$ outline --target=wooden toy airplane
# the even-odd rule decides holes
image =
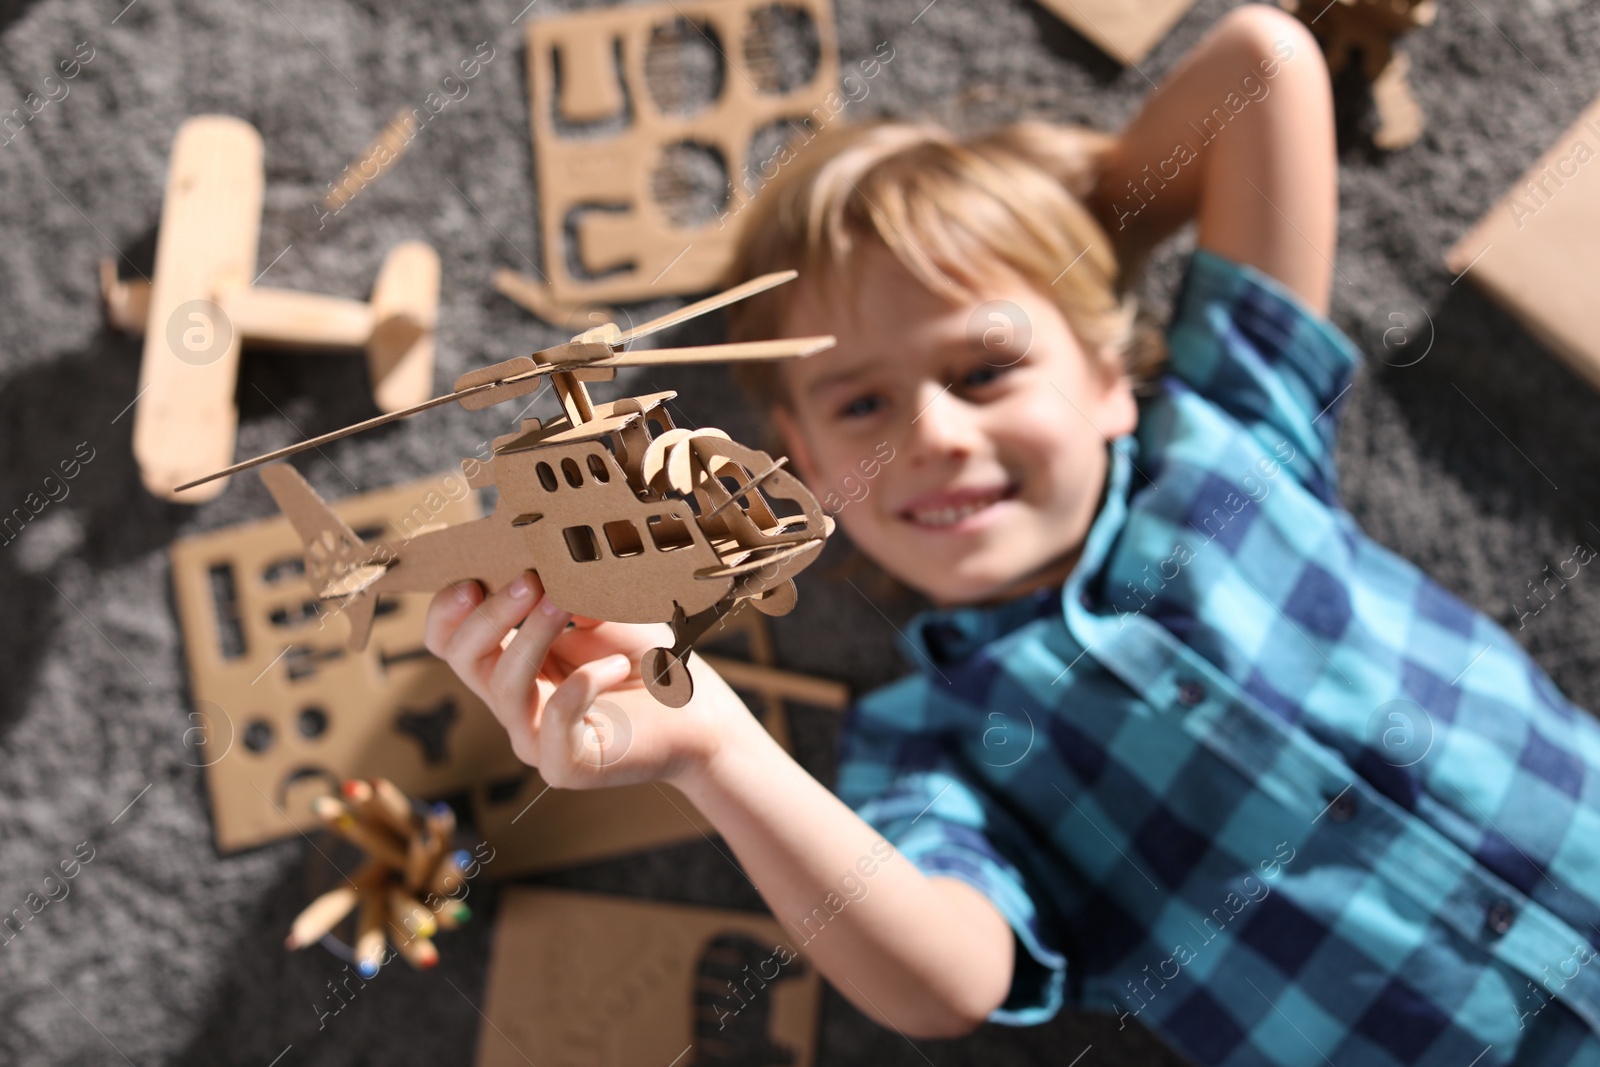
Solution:
[[[380,271],[370,303],[254,286],[264,180],[261,136],[248,122],[227,116],[206,115],[186,119],[175,136],[158,237],[153,281],[120,281],[113,260],[101,263],[101,287],[109,319],[120,328],[145,334],[132,448],[147,489],[155,495],[177,500],[175,486],[232,461],[238,415],[234,399],[241,346],[244,341],[311,347],[365,347],[374,397],[379,409],[390,413],[420,402],[431,391],[440,271],[438,256],[426,243],[406,242],[393,248]],[[182,498],[194,504],[216,496],[225,482]]]
[[[624,332],[611,322],[583,332],[568,343],[465,373],[448,394],[241,463],[176,488],[180,491],[453,401],[473,411],[536,392],[547,374],[565,412],[546,423],[524,418],[518,431],[495,438],[489,462],[462,460],[463,473],[472,488],[497,487],[495,512],[478,520],[418,531],[396,542],[366,543],[335,515],[292,467],[279,463],[261,471],[264,481],[306,545],[306,575],[319,598],[339,600],[351,620],[351,648],[364,648],[381,593],[436,592],[453,582],[473,578],[496,590],[528,570],[536,570],[551,602],[576,615],[628,623],[671,622],[673,647],[651,649],[640,668],[647,689],[666,706],[681,707],[693,696],[692,680],[684,662],[693,640],[747,602],[768,615],[786,614],[797,601],[792,577],[816,558],[834,525],[807,488],[768,454],[736,443],[718,428],[676,429],[665,405],[674,390],[596,403],[584,383],[613,380],[616,367],[804,357],[834,345],[831,335],[631,352],[621,350],[630,342],[793,279],[796,271],[766,275]],[[774,510],[772,498],[791,502],[787,515]]]

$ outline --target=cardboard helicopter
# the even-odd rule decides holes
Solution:
[[[102,261],[99,278],[108,318],[120,329],[145,333],[133,434],[133,451],[148,491],[175,501],[177,484],[233,459],[237,411],[233,402],[243,341],[317,349],[365,347],[375,403],[382,411],[393,412],[423,400],[431,392],[440,274],[438,254],[428,244],[409,240],[392,249],[382,266],[370,302],[254,286],[264,182],[262,140],[255,128],[239,118],[204,114],[184,120],[174,139],[157,243],[153,281],[119,279],[114,261]],[[221,492],[220,484],[184,499],[196,504]]]
[[[292,467],[280,463],[262,470],[262,479],[306,545],[306,575],[319,598],[339,601],[351,624],[351,649],[364,648],[380,594],[436,591],[459,580],[475,579],[496,590],[529,569],[537,572],[550,600],[572,614],[625,623],[671,622],[675,642],[646,653],[640,671],[647,690],[666,706],[681,707],[692,697],[693,683],[685,663],[693,639],[747,602],[766,615],[785,615],[797,601],[792,577],[815,559],[835,525],[806,487],[768,454],[736,443],[718,428],[676,428],[665,406],[674,390],[596,403],[585,383],[613,380],[616,367],[797,358],[831,347],[835,338],[824,336],[626,352],[627,344],[793,279],[796,271],[763,276],[624,332],[611,322],[583,332],[565,344],[466,373],[455,380],[454,392],[246,461],[176,488],[180,491],[453,401],[475,411],[538,391],[547,375],[565,411],[547,423],[528,417],[514,433],[496,437],[488,464],[464,459],[463,472],[472,488],[497,487],[497,507],[486,518],[418,532],[399,542],[366,543],[326,505]],[[790,502],[787,514],[774,510],[774,500]]]

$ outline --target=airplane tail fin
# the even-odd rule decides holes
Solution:
[[[375,614],[376,594],[372,587],[388,568],[371,560],[369,547],[320,497],[292,466],[282,463],[261,467],[261,479],[304,543],[306,575],[314,593],[324,599],[341,598],[340,612],[351,618],[350,648],[357,651],[365,647]]]

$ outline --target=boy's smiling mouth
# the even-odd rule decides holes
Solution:
[[[940,530],[967,525],[967,520],[989,509],[995,504],[1015,497],[1019,488],[1014,482],[998,486],[966,488],[941,491],[917,497],[897,512],[898,517],[920,528]]]

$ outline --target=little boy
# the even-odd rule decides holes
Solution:
[[[1117,138],[1027,123],[964,142],[931,127],[885,125],[826,135],[803,147],[752,207],[738,263],[741,275],[798,266],[803,280],[755,299],[732,320],[736,337],[836,333],[838,347],[755,380],[797,468],[821,498],[849,490],[837,518],[854,545],[886,573],[935,603],[901,633],[918,673],[863,698],[846,723],[837,798],[771,741],[724,682],[695,658],[695,699],[680,711],[658,706],[637,683],[640,654],[663,641],[659,628],[574,620],[545,602],[532,574],[489,596],[472,584],[441,592],[429,612],[429,642],[495,710],[519,755],[560,789],[671,781],[714,823],[803,953],[861,1010],[911,1036],[959,1036],[985,1021],[1036,1024],[1069,1004],[1138,1019],[1198,1064],[1600,1064],[1600,861],[1600,733],[1499,627],[1366,537],[1336,500],[1334,426],[1358,353],[1325,318],[1336,228],[1336,169],[1327,73],[1312,37],[1276,9],[1246,6],[1224,18]],[[1199,235],[1162,350],[1135,326],[1125,286],[1148,249],[1192,217]],[[601,696],[632,725],[625,752],[597,759],[585,717]]]

